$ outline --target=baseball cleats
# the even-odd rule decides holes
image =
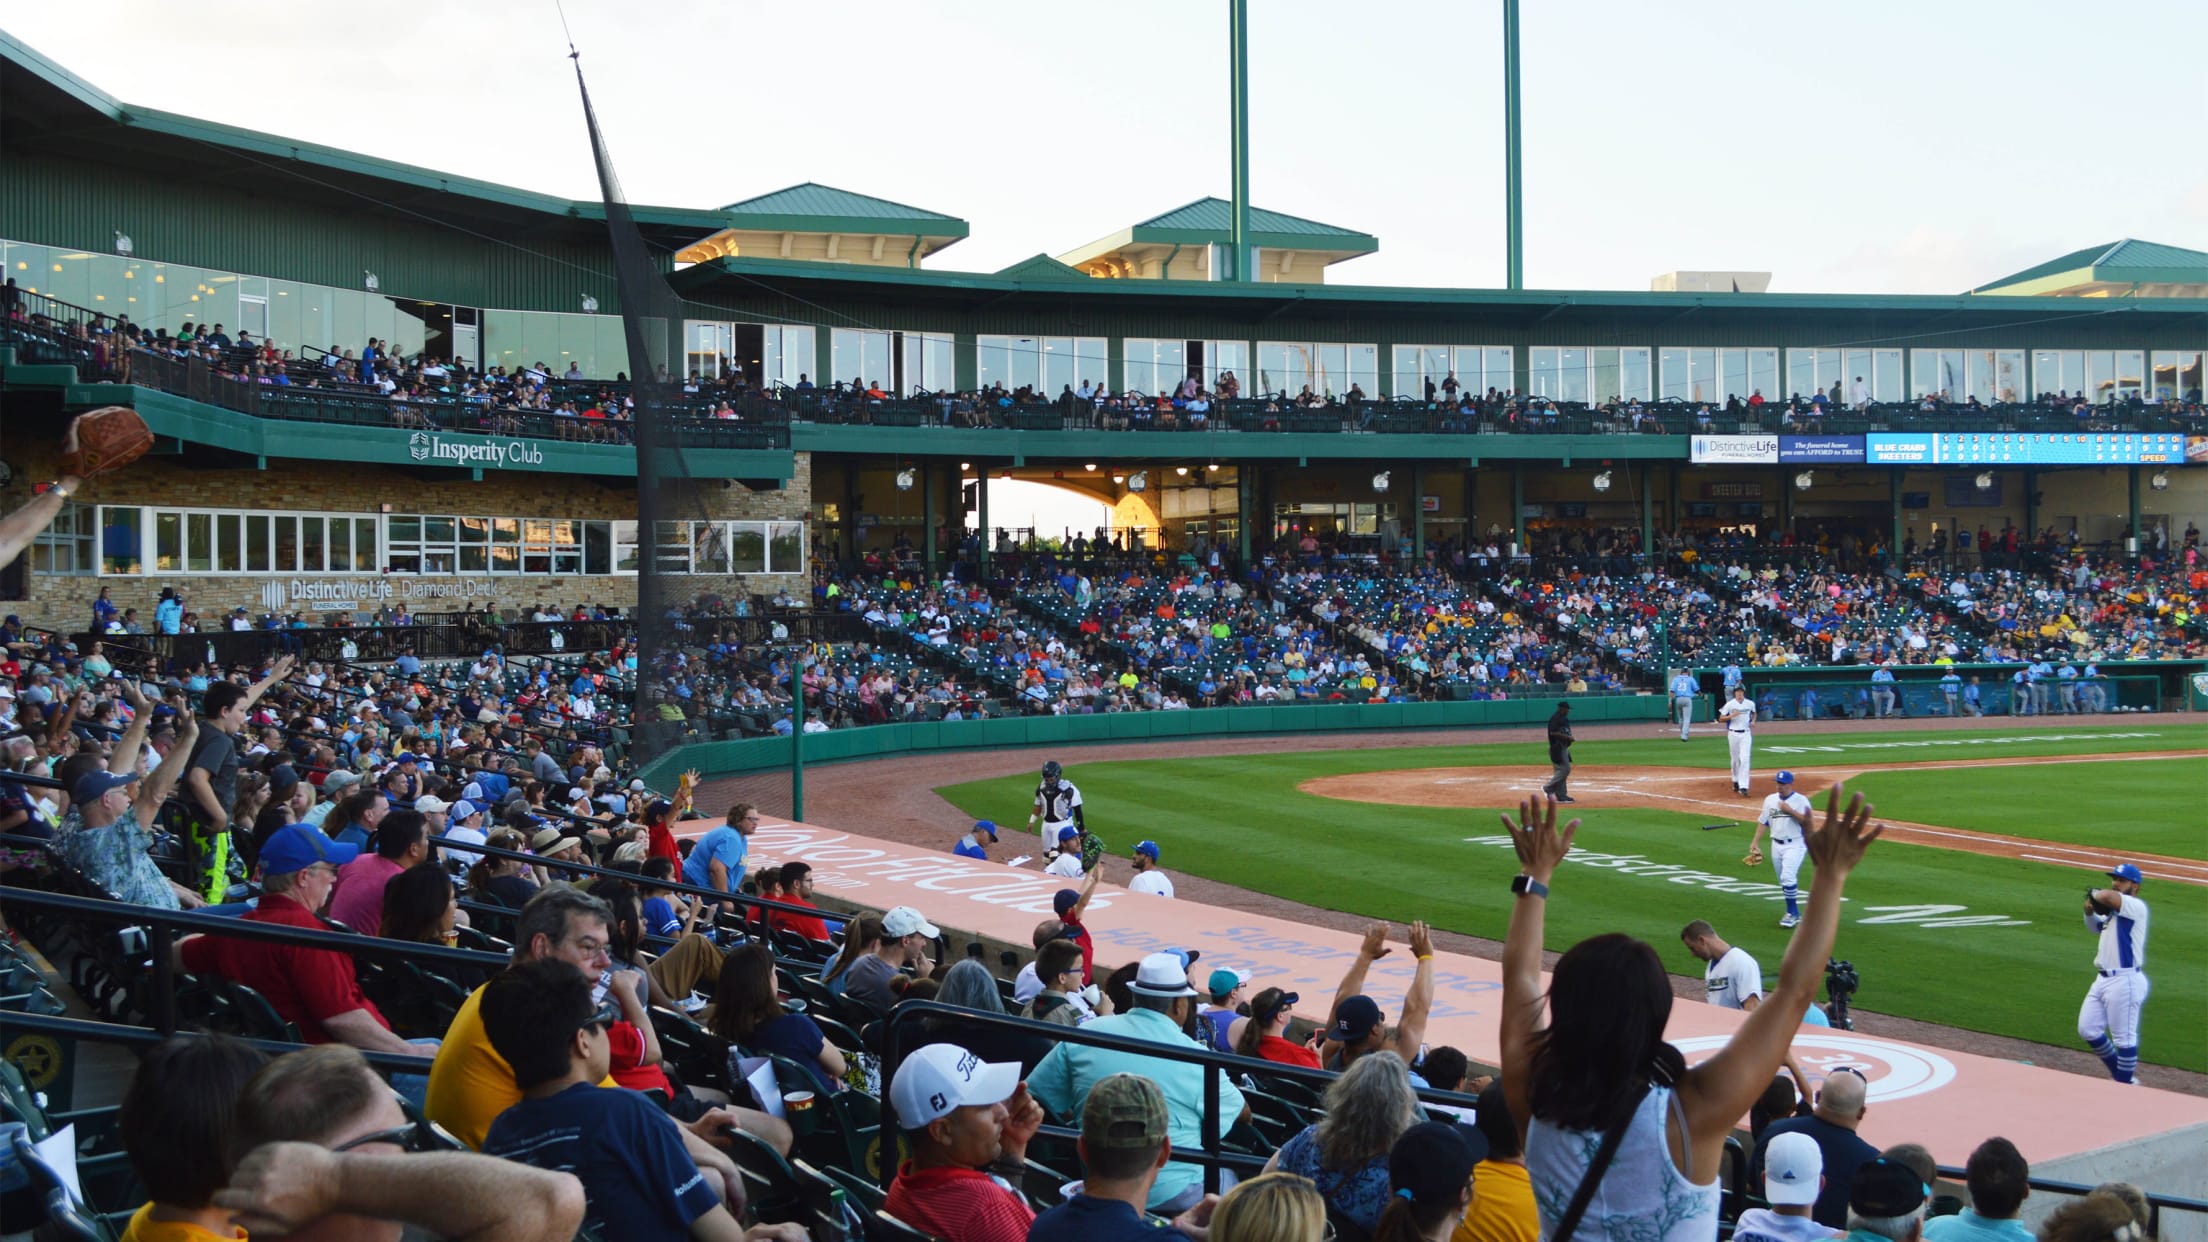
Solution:
[[[1553,800],[1559,803],[1573,803],[1577,800],[1569,795],[1559,794],[1554,796]]]
[[[1780,929],[1790,929],[1796,927],[1799,922],[1799,918],[1795,915],[1789,914],[1782,917],[1779,923]]]

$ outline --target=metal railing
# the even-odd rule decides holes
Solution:
[[[2150,1215],[2146,1235],[2151,1238],[2160,1236],[2160,1214],[2164,1209],[2185,1212],[2208,1213],[2208,1201],[2148,1191],[2140,1188],[2149,1205]],[[2027,1179],[2030,1190],[2080,1197],[2090,1194],[2097,1188],[2091,1185],[2032,1176]],[[1967,1171],[1964,1167],[1940,1165],[1937,1169],[1940,1179],[1967,1185]]]

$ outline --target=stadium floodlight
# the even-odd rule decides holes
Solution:
[[[1810,490],[1814,482],[1814,471],[1805,470],[1796,474],[1793,481],[1796,489],[1802,491]]]
[[[596,313],[599,308],[599,301],[592,294],[584,293],[581,297],[581,306],[584,313]]]
[[[895,476],[895,485],[899,491],[911,491],[915,485],[916,479],[916,471],[908,467],[899,470]]]
[[[1973,483],[1976,490],[1983,492],[1993,490],[1995,479],[1993,472],[1981,472],[1975,476]]]
[[[2170,484],[2170,477],[2167,471],[2158,471],[2150,477],[2150,485],[2152,489],[2158,492],[2167,490]]]
[[[1595,476],[1592,482],[1593,489],[1599,493],[1606,493],[1611,489],[1613,481],[1612,472],[1608,470],[1604,470]]]
[[[121,256],[130,256],[134,249],[134,243],[128,235],[118,229],[113,231],[114,242],[113,246],[115,253]]]
[[[1147,471],[1138,471],[1127,476],[1126,484],[1128,491],[1138,493],[1147,489]]]
[[[367,291],[376,292],[380,290],[380,278],[372,271],[364,270],[364,286]]]
[[[1391,479],[1390,472],[1382,471],[1374,475],[1372,479],[1373,490],[1377,493],[1384,493],[1389,490]]]

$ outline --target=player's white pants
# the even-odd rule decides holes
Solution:
[[[2139,1023],[2142,1010],[2150,991],[2149,979],[2142,972],[2133,971],[2096,979],[2081,1007],[2078,1026],[2080,1037],[2090,1044],[2105,1033],[2118,1048],[2137,1048],[2139,1040]]]
[[[1783,890],[1792,893],[1797,889],[1800,870],[1806,855],[1806,842],[1800,837],[1782,841],[1775,837],[1771,841],[1771,861]]]
[[[1727,741],[1730,757],[1732,783],[1737,788],[1745,789],[1751,785],[1752,762],[1752,731],[1743,730],[1739,731],[1728,730]]]

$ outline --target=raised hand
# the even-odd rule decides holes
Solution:
[[[1510,835],[1524,873],[1544,886],[1550,881],[1556,867],[1569,852],[1582,820],[1573,817],[1561,830],[1556,828],[1557,804],[1553,798],[1543,797],[1522,800],[1518,819],[1514,821],[1508,813],[1501,815],[1501,822]]]
[[[1390,929],[1387,923],[1376,923],[1369,926],[1364,933],[1359,953],[1366,959],[1375,961],[1388,955],[1392,950],[1388,948],[1385,942]]]
[[[1408,940],[1415,957],[1421,958],[1430,957],[1433,952],[1430,927],[1425,922],[1414,922],[1409,925]]]
[[[1874,807],[1859,794],[1852,795],[1844,808],[1839,804],[1844,792],[1844,781],[1829,789],[1822,825],[1805,825],[1807,850],[1821,877],[1829,872],[1836,876],[1845,875],[1859,862],[1872,842],[1882,835],[1884,825],[1871,823]]]

